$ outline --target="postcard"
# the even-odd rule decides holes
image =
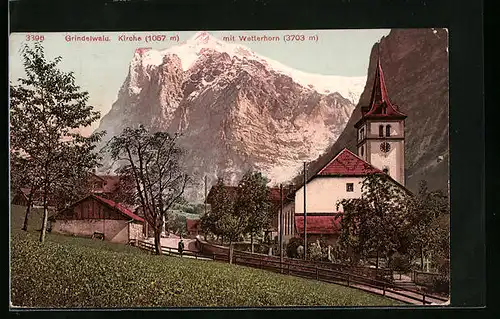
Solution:
[[[101,308],[310,307],[419,306],[450,305],[450,262],[448,30],[442,28],[400,29],[298,30],[11,33],[9,40],[10,113],[10,151],[11,307],[16,308]]]

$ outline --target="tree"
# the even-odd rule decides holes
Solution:
[[[221,236],[229,241],[229,262],[232,263],[232,259],[234,249],[233,244],[243,234],[247,228],[247,223],[248,219],[246,215],[239,212],[236,208],[236,200],[226,187],[222,178],[219,178],[217,183],[213,189],[211,210],[201,218],[201,224],[203,231],[211,231],[214,235]]]
[[[399,248],[399,234],[401,230],[406,224],[404,217],[404,204],[407,197],[407,194],[384,174],[373,174],[366,177],[362,183],[362,193],[361,198],[339,200],[337,206],[343,205],[343,211],[341,223],[340,246],[344,252],[350,251],[351,258],[355,255],[359,255],[365,259],[376,254],[376,267],[379,268],[379,258],[381,255],[387,258]]]
[[[76,171],[65,176],[55,185],[51,192],[52,197],[57,210],[62,209],[66,207],[70,204],[88,195],[92,192],[92,186],[89,177],[89,173],[85,171]]]
[[[119,176],[118,183],[116,187],[109,195],[109,199],[114,201],[114,202],[126,204],[132,206],[134,206],[137,202],[136,186],[132,175],[124,174]]]
[[[156,253],[161,254],[160,236],[164,223],[164,219],[168,219],[168,211],[181,197],[190,179],[184,172],[181,162],[184,152],[177,144],[178,134],[171,135],[166,132],[159,132],[151,133],[141,124],[138,128],[125,128],[121,134],[112,138],[105,147],[111,154],[113,160],[124,163],[117,171],[120,177],[133,179],[135,185],[138,202],[142,208],[146,222],[151,226],[154,232]]]
[[[172,219],[171,224],[169,227],[174,233],[179,235],[179,236],[183,237],[187,234],[187,230],[186,217],[181,215],[177,215]]]
[[[88,93],[80,91],[80,87],[76,85],[73,72],[65,73],[57,68],[62,58],[58,57],[51,61],[46,60],[43,47],[40,43],[36,43],[33,48],[25,45],[22,52],[25,71],[27,77],[19,79],[20,85],[10,85],[10,147],[12,162],[23,165],[27,171],[38,172],[31,176],[30,185],[41,190],[43,199],[44,215],[40,237],[40,241],[44,242],[48,216],[48,197],[53,189],[62,185],[67,176],[73,176],[85,172],[98,165],[99,156],[95,151],[96,144],[105,132],[95,133],[88,137],[84,137],[79,133],[79,129],[90,125],[100,118],[100,113],[93,110],[93,106],[87,105]]]
[[[409,253],[413,256],[419,256],[422,270],[424,266],[424,257],[430,253],[435,257],[449,258],[449,225],[446,221],[449,216],[449,204],[448,197],[440,191],[429,191],[427,185],[426,181],[421,181],[418,194],[409,199],[406,206],[406,218],[408,221],[405,231],[408,237],[409,247]]]
[[[269,197],[269,189],[267,186],[268,180],[259,172],[255,172],[247,171],[240,181],[237,189],[236,208],[237,214],[246,216],[246,227],[244,232],[250,234],[251,242],[251,252],[254,253],[254,237],[266,227],[270,224],[273,213]]]

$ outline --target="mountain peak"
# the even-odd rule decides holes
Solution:
[[[197,32],[192,38],[191,36],[190,42],[194,42],[198,44],[206,44],[210,42],[218,42],[216,38],[212,36],[209,32],[205,31],[199,31],[201,32]]]

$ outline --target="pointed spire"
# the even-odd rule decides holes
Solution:
[[[372,115],[383,116],[406,116],[397,110],[397,109],[390,101],[385,82],[384,75],[381,64],[381,55],[380,51],[381,41],[377,42],[377,63],[375,73],[374,82],[371,95],[370,103],[364,116]]]

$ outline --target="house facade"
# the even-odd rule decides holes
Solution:
[[[138,216],[124,206],[94,194],[91,194],[60,211],[50,218],[52,232],[75,235],[85,237],[90,237],[98,234],[103,236],[105,240],[121,243],[128,243],[130,240],[143,238],[143,227],[144,219]]]

